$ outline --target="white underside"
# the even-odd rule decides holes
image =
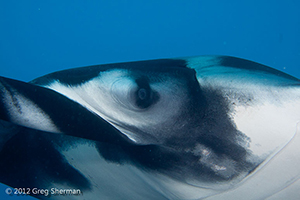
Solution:
[[[300,124],[298,124],[297,131],[291,141],[279,152],[271,158],[263,163],[261,167],[256,170],[249,178],[242,182],[235,188],[221,194],[206,198],[206,200],[230,200],[235,199],[252,200],[263,199],[274,200],[281,199],[298,200],[300,192],[300,172],[299,168],[300,164],[300,147],[299,149],[300,141]]]

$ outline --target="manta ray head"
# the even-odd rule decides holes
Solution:
[[[299,182],[298,156],[299,136],[300,84],[298,79],[266,66],[247,60],[225,56],[200,56],[187,58],[153,60],[90,66],[55,72],[36,79],[28,83],[7,78],[0,76],[0,121],[2,137],[0,143],[1,174],[0,181],[14,187],[26,185],[40,188],[60,185],[77,186],[85,190],[86,198],[91,199],[99,196],[117,199],[127,196],[123,199],[140,199],[148,195],[149,199],[197,199],[201,198],[234,199],[238,196],[248,194],[250,199],[264,199],[282,190],[298,192]],[[73,178],[66,177],[66,171],[71,172]],[[221,198],[228,195],[234,198]],[[294,189],[295,179],[298,183]]]
[[[248,174],[259,162],[251,162],[247,160],[252,153],[246,149],[250,139],[236,129],[235,125],[229,114],[229,103],[219,90],[208,87],[202,87],[197,80],[195,69],[187,68],[184,60],[169,60],[165,62],[161,60],[157,63],[151,61],[146,63],[138,62],[128,67],[123,65],[99,69],[95,75],[81,78],[76,75],[76,80],[81,79],[80,83],[72,81],[72,76],[62,76],[62,72],[50,76],[51,80],[45,82],[45,78],[34,80],[36,84],[47,83],[46,87],[53,89],[84,106],[107,121],[125,135],[137,145],[147,146],[157,145],[147,150],[155,152],[159,146],[159,154],[164,155],[164,163],[147,164],[156,168],[163,168],[167,171],[166,163],[172,167],[176,166],[177,170],[172,170],[172,177],[183,177],[190,182],[195,179],[211,181],[230,180],[238,176]],[[151,160],[151,155],[144,152],[145,159]],[[100,148],[102,153],[113,147],[107,145],[106,150]],[[131,151],[127,154],[132,155],[131,149],[121,151]],[[146,160],[135,160],[135,162],[143,162]]]

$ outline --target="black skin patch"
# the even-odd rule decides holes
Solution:
[[[277,76],[295,81],[299,81],[299,79],[280,71],[264,65],[248,60],[234,57],[226,56],[220,56],[220,62],[219,64],[223,66],[229,66],[227,67],[238,68],[253,71],[258,71],[265,72],[271,74],[273,74]]]
[[[0,105],[0,119],[7,121],[9,121],[9,117],[7,113],[7,109],[5,108],[3,103],[1,102]],[[3,100],[3,98],[4,92],[1,88],[0,93],[0,101],[4,101]],[[7,89],[1,84],[3,83],[0,83],[0,87],[1,85],[5,88],[2,89]]]
[[[72,86],[79,85],[88,81],[100,75],[98,73],[111,69],[118,69],[141,70],[146,70],[148,69],[152,71],[162,72],[166,72],[178,68],[178,69],[182,68],[186,68],[186,61],[179,59],[157,59],[159,60],[138,61],[134,62],[118,63],[111,64],[97,65],[85,67],[76,68],[52,73],[41,77],[31,81],[32,84],[41,85],[47,85],[51,83],[56,80],[63,84]]]
[[[141,70],[147,70],[161,72],[176,71],[177,68],[180,74],[180,69],[186,68],[186,61],[183,59],[156,59],[158,60],[153,60],[130,62],[109,64],[89,66],[87,67],[82,67],[55,72],[38,78],[31,81],[32,84],[41,85],[47,85],[51,83],[56,80],[63,84],[72,86],[79,85],[88,81],[98,76],[100,72],[102,72],[111,69],[118,69]],[[215,56],[216,62],[215,64],[234,68],[237,68],[255,71],[259,71],[269,73],[285,78],[296,81],[300,80],[296,78],[280,71],[264,65],[251,61],[244,59],[228,56]]]
[[[56,183],[64,185],[64,184],[68,185],[71,189],[79,189],[83,192],[92,189],[89,180],[67,162],[63,156],[55,146],[57,142],[69,136],[66,136],[52,133],[50,138],[49,133],[45,133],[22,127],[15,128],[19,131],[5,144],[0,153],[0,182],[4,183],[15,188],[35,188],[50,189],[51,185]],[[47,199],[49,196],[45,197],[44,195],[36,196],[35,197]]]

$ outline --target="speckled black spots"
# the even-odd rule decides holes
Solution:
[[[212,158],[209,162],[202,162],[203,155],[196,154],[192,151],[188,151],[183,149],[177,149],[159,145],[131,145],[122,147],[103,143],[97,143],[97,148],[101,156],[109,162],[111,162],[123,165],[133,165],[145,171],[162,174],[181,181],[186,180],[194,180],[204,182],[226,181],[232,179],[237,176],[242,172],[246,172],[251,169],[252,165],[248,163],[244,160],[240,160],[237,162],[225,156],[225,153],[216,153],[217,157]]]

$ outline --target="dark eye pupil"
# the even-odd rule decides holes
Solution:
[[[153,101],[152,96],[152,92],[150,88],[149,86],[149,88],[145,89],[147,88],[139,88],[136,92],[136,105],[140,108],[144,109],[149,107],[153,102],[151,101]]]
[[[152,90],[146,77],[143,77],[136,79],[136,81],[138,88],[135,93],[135,102],[136,106],[142,109],[145,109],[149,107],[157,102],[159,98],[159,95],[155,92]]]
[[[138,90],[138,98],[141,100],[145,100],[147,97],[148,96],[147,93],[146,89],[142,88]]]

